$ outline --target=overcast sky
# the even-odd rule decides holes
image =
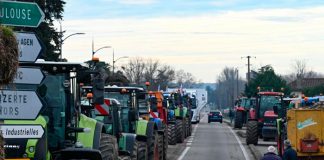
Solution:
[[[169,64],[177,69],[182,69],[193,74],[199,80],[203,82],[215,82],[217,76],[225,66],[238,67],[240,71],[240,75],[245,78],[245,72],[247,71],[246,60],[240,58],[248,55],[257,57],[251,61],[255,70],[263,65],[271,64],[277,73],[282,74],[292,73],[292,65],[295,60],[306,60],[309,69],[319,72],[324,72],[324,0],[318,0],[90,0],[67,0],[62,24],[63,30],[66,30],[66,35],[76,32],[83,32],[87,34],[73,37],[66,40],[63,46],[63,56],[70,61],[82,62],[91,58],[91,42],[93,36],[95,44],[95,49],[107,45],[112,46],[115,50],[115,56],[146,57],[159,59],[163,63]],[[105,49],[97,52],[97,57],[110,63],[112,62],[112,49]],[[115,63],[118,67],[127,62],[126,58]]]

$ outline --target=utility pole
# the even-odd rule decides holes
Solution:
[[[237,78],[236,77],[237,82],[237,89],[236,87],[237,91],[237,97],[239,97],[239,71],[240,70],[236,69],[237,76],[236,74]]]
[[[257,58],[252,56],[247,56],[245,57],[240,57],[243,58],[247,58],[248,60],[248,65],[247,63],[248,67],[248,78],[247,79],[249,84],[251,76],[250,71],[250,64],[251,66],[250,62],[250,58]]]

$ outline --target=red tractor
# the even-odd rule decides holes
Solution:
[[[247,124],[246,139],[246,143],[248,144],[252,144],[257,145],[258,143],[258,139],[259,137],[264,139],[265,140],[272,139],[270,138],[275,138],[277,134],[277,127],[276,120],[278,116],[276,113],[278,113],[278,110],[282,110],[283,104],[283,98],[284,94],[281,92],[260,92],[257,94],[256,101],[256,105],[255,109],[251,108],[250,113],[251,117],[248,120]]]
[[[249,110],[250,112],[251,108],[254,108],[255,104],[255,98],[251,98],[243,97],[236,101],[236,104],[234,108],[235,112],[234,123],[234,128],[239,128],[240,130],[243,126],[244,123],[245,125],[247,121],[250,116],[251,116]]]

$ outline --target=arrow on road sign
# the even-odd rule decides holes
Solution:
[[[13,82],[17,84],[40,84],[44,78],[44,74],[42,72],[40,68],[18,68],[16,76]]]
[[[36,3],[28,2],[7,1],[0,1],[0,24],[5,25],[15,26],[34,27],[38,27],[40,23],[44,20],[44,16],[45,17],[43,12]]]
[[[43,49],[41,48],[43,48],[40,42],[37,37],[34,33],[30,33],[16,32],[15,35],[16,35],[16,39],[18,43],[19,55],[19,61],[22,62],[35,62],[38,57],[42,51]]]
[[[2,134],[4,138],[40,138],[43,136],[44,132],[44,130],[42,126],[40,125],[0,125],[0,131]]]
[[[31,119],[35,119],[38,115],[43,105],[42,104],[38,96],[35,91],[24,91],[4,90],[0,90],[0,119],[15,119],[19,120],[26,119],[24,120]]]

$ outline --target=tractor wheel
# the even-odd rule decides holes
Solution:
[[[234,128],[236,128],[241,129],[243,125],[243,115],[242,111],[236,111],[234,123]]]
[[[167,129],[168,127],[168,133],[167,131],[168,139],[168,143],[171,145],[175,145],[177,142],[177,133],[176,124],[168,124]]]
[[[120,156],[119,155],[118,160],[131,160],[131,157],[130,156],[126,156],[122,155],[124,156]]]
[[[116,148],[117,144],[117,142],[116,138],[110,135],[103,133],[101,133],[100,142],[99,150],[101,151],[102,158],[106,160],[114,160],[118,159],[118,148]]]
[[[187,124],[188,132],[188,136],[191,136],[191,119],[188,119]]]
[[[159,157],[159,149],[158,138],[158,134],[156,133],[155,132],[153,136],[148,138],[147,142],[148,156],[148,160],[157,160]]]
[[[247,145],[252,144],[257,145],[258,143],[258,122],[256,121],[248,121],[247,124],[246,139],[246,143]]]
[[[148,160],[147,157],[147,146],[146,142],[138,141],[136,140],[133,147],[133,154],[131,156],[131,160]]]
[[[187,138],[188,136],[188,131],[187,133],[188,128],[187,123],[187,118],[184,118],[183,121],[183,126],[184,134],[184,138]]]
[[[164,134],[158,134],[158,151],[159,155],[158,153],[159,158],[157,159],[162,160],[163,160],[163,156],[164,152],[163,154],[164,147],[164,143],[163,140]]]
[[[163,137],[163,160],[167,160],[167,156],[168,144],[168,129],[165,128],[164,131],[165,129]]]
[[[176,120],[177,135],[177,142],[179,143],[183,143],[185,138],[184,139],[184,134],[183,121],[181,120]]]

